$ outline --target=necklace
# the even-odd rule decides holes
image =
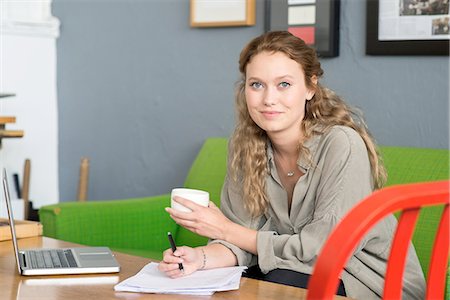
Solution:
[[[295,174],[295,170],[291,170],[285,173],[287,177],[293,177]],[[281,169],[285,169],[283,165],[284,161],[282,161],[281,156],[277,155],[276,157],[278,157],[278,160],[280,164]]]

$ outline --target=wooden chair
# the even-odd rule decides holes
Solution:
[[[428,272],[427,281],[426,299],[444,299],[445,280],[449,255],[449,187],[450,181],[438,181],[434,182],[392,186],[375,192],[357,205],[343,218],[330,235],[319,256],[309,282],[307,299],[333,299],[338,286],[339,276],[343,269],[345,264],[364,235],[381,219],[394,212],[401,211],[396,232],[394,237],[386,272],[383,299],[402,299],[402,280],[405,264],[406,255],[413,231],[421,208],[427,206],[444,205],[439,226],[436,233]]]

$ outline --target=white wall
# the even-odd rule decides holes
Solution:
[[[0,167],[7,167],[11,192],[14,199],[16,195],[13,185],[12,174],[17,172],[22,180],[24,162],[28,157],[31,161],[30,192],[29,196],[36,208],[59,201],[58,176],[58,127],[56,83],[56,39],[59,34],[59,21],[51,15],[51,0],[40,1],[0,1],[0,93],[15,93],[16,97],[0,98],[0,116],[16,116],[16,124],[6,124],[6,129],[15,130],[24,130],[24,137],[17,139],[3,139],[0,151]]]

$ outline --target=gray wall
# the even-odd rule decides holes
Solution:
[[[74,200],[76,195],[80,157],[87,156],[91,159],[89,199],[114,199],[145,196],[169,192],[172,187],[182,185],[189,167],[204,139],[211,136],[229,136],[234,126],[233,87],[238,78],[237,61],[240,50],[248,40],[264,32],[264,7],[262,1],[257,1],[257,25],[252,27],[201,29],[189,27],[189,0],[105,1],[96,0],[84,1],[54,0],[53,12],[61,21],[61,36],[57,43],[59,126],[59,168],[61,201]],[[342,0],[340,57],[322,60],[325,71],[324,83],[362,109],[374,135],[380,144],[443,148],[448,148],[448,91],[449,72],[448,57],[373,57],[365,56],[365,1]]]

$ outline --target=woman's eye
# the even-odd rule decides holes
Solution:
[[[281,82],[279,85],[280,87],[285,88],[289,87],[291,84],[287,82]]]
[[[254,82],[249,85],[255,89],[260,89],[262,86],[263,85],[259,82]]]

